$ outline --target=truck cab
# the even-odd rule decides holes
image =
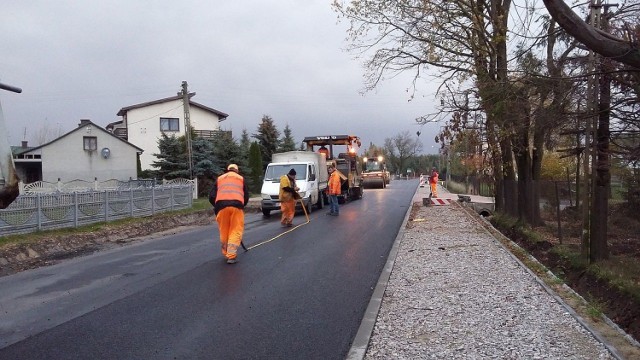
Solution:
[[[363,194],[362,177],[362,165],[357,155],[357,151],[361,145],[359,137],[352,135],[327,135],[325,136],[317,136],[305,137],[303,141],[306,144],[307,150],[312,152],[316,151],[327,154],[327,166],[335,165],[341,180],[341,193],[338,197],[339,202],[343,203],[350,200],[354,200],[362,198]],[[320,149],[315,150],[316,146]]]

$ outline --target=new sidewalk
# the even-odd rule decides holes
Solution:
[[[422,198],[428,197],[428,188],[419,188],[414,198],[418,210],[407,216],[404,225],[396,240],[347,359],[612,359],[621,357],[582,321],[580,317],[555,294],[481,225],[482,220],[469,214],[455,200],[458,195],[446,193],[444,188],[439,189],[441,199],[456,198],[447,206],[423,206]]]

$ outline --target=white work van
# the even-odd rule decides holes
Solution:
[[[299,187],[299,194],[308,213],[312,211],[314,204],[319,209],[323,208],[326,200],[326,196],[325,192],[328,182],[328,173],[325,155],[323,154],[309,151],[292,151],[288,152],[278,153],[273,154],[271,163],[269,163],[266,169],[261,192],[261,208],[264,215],[269,216],[271,211],[276,210],[280,210],[279,193],[281,176],[286,174],[293,168],[296,173],[296,186]],[[295,207],[302,209],[299,200]]]

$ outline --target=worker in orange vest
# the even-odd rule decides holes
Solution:
[[[431,189],[431,196],[437,198],[437,189],[438,177],[439,175],[435,167],[433,167],[432,170],[429,180]]]
[[[295,183],[296,172],[293,168],[286,174],[281,176],[280,181],[279,199],[280,203],[282,216],[281,217],[281,222],[282,226],[293,227],[293,220],[295,212],[295,201],[300,198],[298,193],[299,189]]]
[[[243,177],[239,174],[239,170],[237,164],[230,164],[227,168],[227,172],[217,178],[209,195],[209,202],[213,205],[219,229],[222,253],[228,264],[235,264],[237,261],[237,249],[241,245],[244,229],[244,208],[249,200],[249,192]]]
[[[329,171],[328,190],[330,209],[327,215],[335,216],[339,216],[339,211],[338,196],[341,192],[341,182],[340,177],[334,165],[330,165],[328,171]]]
[[[323,145],[322,145],[318,152],[325,155],[325,159],[329,159],[329,150]]]

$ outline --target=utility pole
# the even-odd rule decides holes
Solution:
[[[190,113],[189,99],[188,86],[187,81],[182,81],[182,90],[181,92],[182,96],[184,113],[185,131],[185,136],[187,144],[188,162],[190,179],[193,179],[193,166],[192,149],[191,136]]]
[[[588,259],[589,257],[591,236],[590,232],[591,208],[591,202],[593,191],[593,168],[595,164],[595,160],[593,142],[595,131],[597,127],[597,105],[598,90],[597,92],[598,80],[595,71],[596,54],[591,49],[589,52],[587,98],[587,115],[585,118],[585,144],[583,165],[584,169],[583,173],[584,179],[582,206],[583,223],[582,224],[582,244],[581,248],[583,256]],[[591,0],[590,11],[590,26],[595,27],[599,23],[601,4],[601,0]]]
[[[610,186],[610,156],[609,145],[610,131],[611,75],[611,60],[600,57],[598,91],[599,99],[596,105],[597,115],[594,120],[593,156],[592,179],[592,186],[593,190],[590,226],[590,246],[589,259],[591,263],[608,258],[609,252],[607,243],[609,186]],[[616,4],[603,4],[604,14],[599,8],[598,24],[597,28],[609,33],[609,26],[608,19],[611,15],[608,8],[619,6]]]

